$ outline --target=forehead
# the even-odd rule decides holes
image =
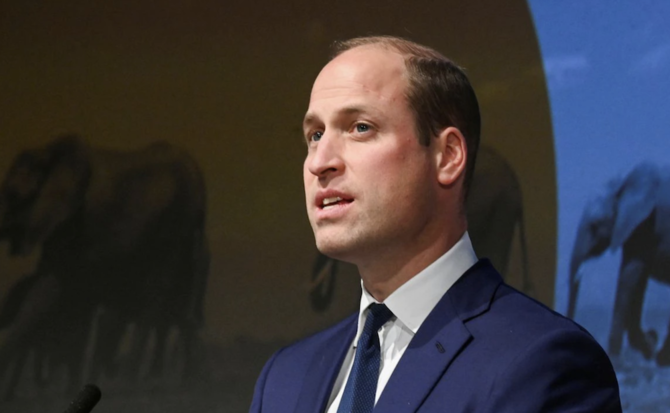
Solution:
[[[327,64],[322,70],[315,81],[312,90],[310,101],[310,106],[316,102],[326,102],[335,98],[349,97],[353,99],[365,97],[372,97],[386,101],[392,101],[404,98],[407,84],[407,78],[404,58],[397,52],[373,45],[366,45],[345,51]]]

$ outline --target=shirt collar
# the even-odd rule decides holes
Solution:
[[[441,298],[449,289],[477,260],[469,235],[466,231],[458,242],[448,251],[393,292],[384,302],[397,318],[415,334],[423,322]],[[362,293],[360,304],[358,327],[357,335],[354,340],[354,347],[358,341],[366,319],[368,306],[373,303],[379,303],[365,289],[361,280]]]

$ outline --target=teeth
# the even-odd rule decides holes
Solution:
[[[331,197],[329,198],[325,198],[323,201],[323,207],[325,208],[333,205],[330,204],[334,204],[340,201],[342,201],[342,198],[340,197]]]

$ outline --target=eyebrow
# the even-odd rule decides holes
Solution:
[[[340,115],[348,115],[364,113],[371,113],[365,106],[349,106],[339,110],[337,114]],[[316,114],[308,112],[305,116],[303,122],[303,128],[311,125],[318,122],[319,118]]]
[[[308,112],[305,116],[302,123],[303,127],[303,129],[307,126],[311,125],[317,122],[318,118],[319,119],[317,115],[313,113]]]

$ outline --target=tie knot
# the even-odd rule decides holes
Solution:
[[[368,330],[368,334],[376,333],[392,316],[393,318],[393,313],[388,308],[385,304],[380,304],[374,303],[369,306],[369,313],[368,313],[365,325],[364,330]]]

